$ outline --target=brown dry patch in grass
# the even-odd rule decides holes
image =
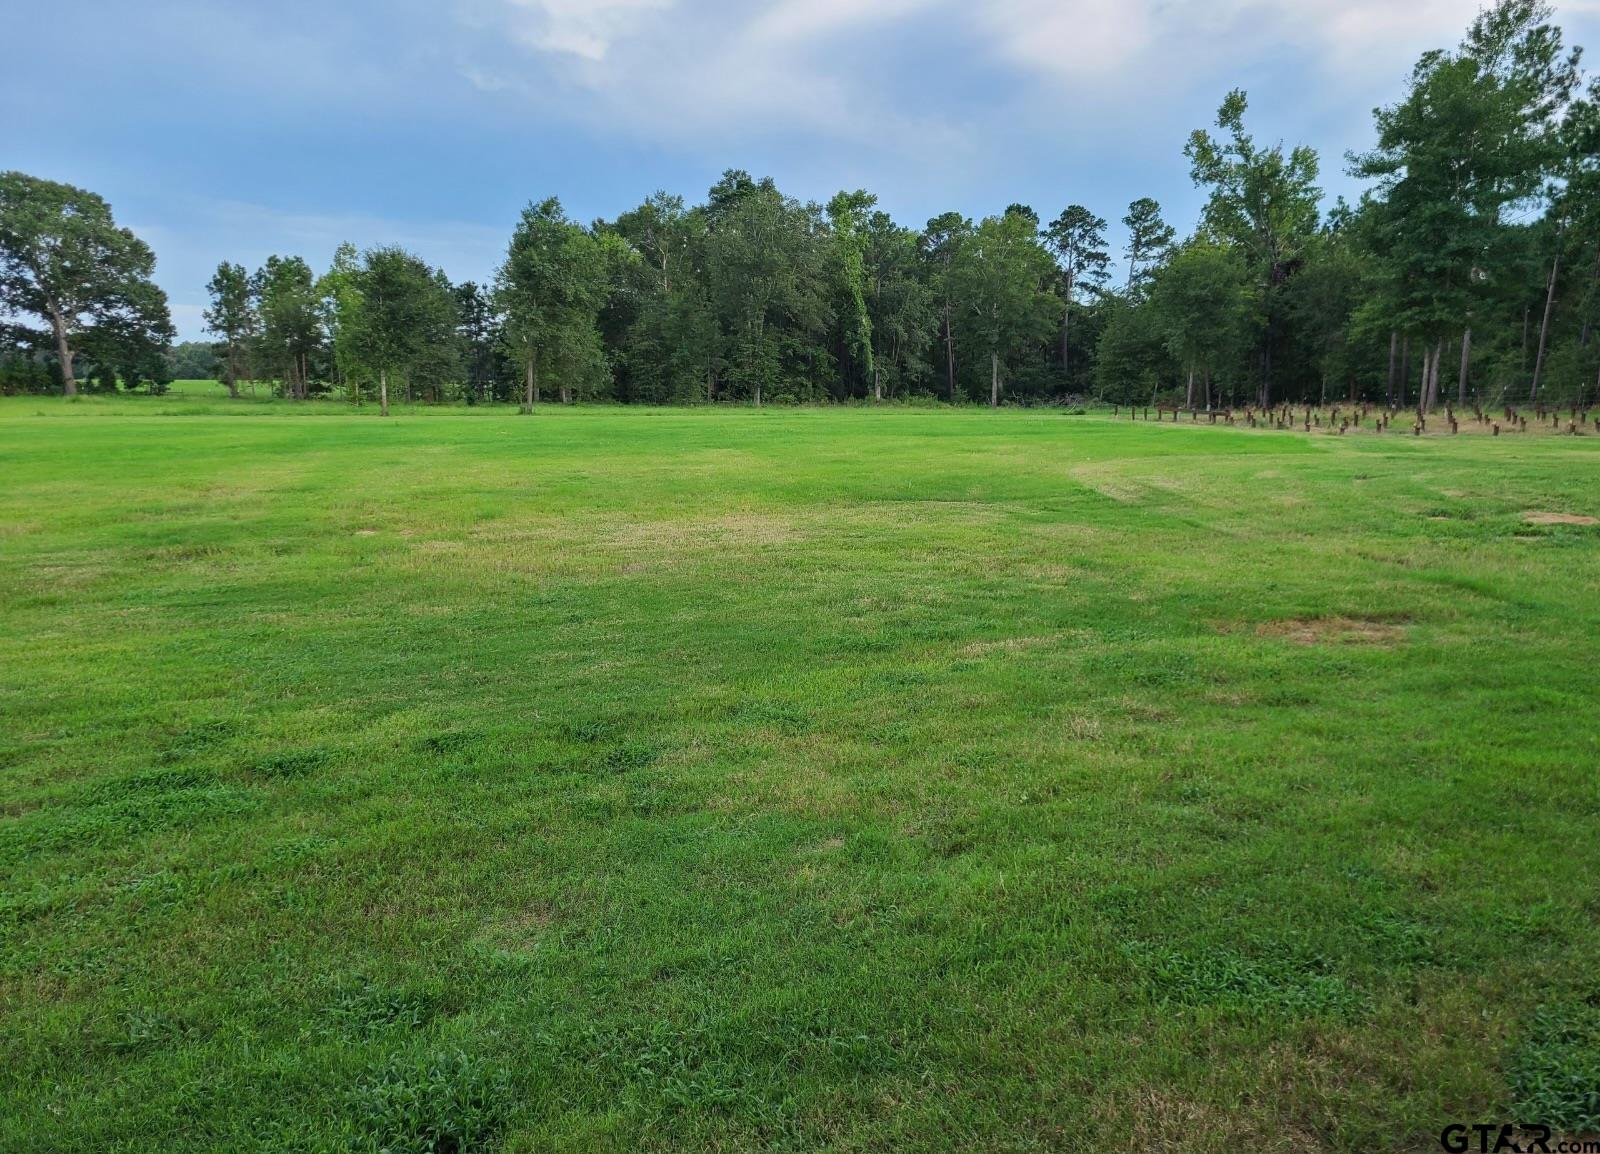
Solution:
[[[1098,466],[1072,468],[1070,475],[1074,481],[1118,503],[1133,503],[1146,494],[1146,485],[1119,477]]]
[[[1102,732],[1102,726],[1100,720],[1094,717],[1085,715],[1074,715],[1065,722],[1064,729],[1064,735],[1071,740],[1078,741],[1094,741],[1100,739]]]
[[[30,568],[36,587],[58,592],[66,588],[74,588],[89,584],[106,575],[106,566],[87,562],[73,563],[54,561],[35,562]]]
[[[1031,583],[1048,585],[1065,584],[1086,576],[1086,571],[1078,566],[1050,563],[1022,565],[1016,571],[1018,578]]]
[[[826,855],[835,853],[843,848],[846,843],[844,838],[840,836],[831,836],[821,841],[810,845],[797,848],[797,854],[808,856]],[[810,867],[802,867],[803,872]]]
[[[986,656],[1002,652],[1014,652],[1046,647],[1059,642],[1070,635],[1065,632],[1047,635],[1009,638],[986,641],[976,641],[968,644],[958,651],[960,656],[969,658]]]
[[[783,544],[795,539],[795,531],[791,520],[757,513],[745,512],[715,517],[699,517],[652,521],[627,521],[603,530],[603,538],[607,544],[631,551],[638,550],[650,552]]]
[[[1543,525],[1573,525],[1586,526],[1600,524],[1600,519],[1593,516],[1543,511],[1528,511],[1523,513],[1523,520],[1530,524]]]
[[[542,904],[537,903],[526,908],[509,912],[503,917],[483,923],[472,937],[472,945],[510,952],[526,952],[534,949],[554,921],[554,916],[550,909]]]
[[[1136,696],[1125,695],[1117,700],[1116,707],[1121,714],[1133,720],[1149,724],[1160,724],[1172,720],[1176,714],[1171,708]]]
[[[762,743],[769,748],[763,763],[728,775],[721,789],[707,800],[707,809],[726,814],[779,811],[816,820],[836,820],[854,812],[858,806],[857,787],[852,775],[864,762],[859,750],[822,734],[812,734]]]
[[[1394,621],[1335,616],[1319,618],[1294,618],[1262,623],[1254,629],[1257,636],[1284,639],[1301,645],[1340,644],[1393,645],[1404,638],[1404,626]]]
[[[1109,1131],[1127,1133],[1123,1144],[1111,1148],[1140,1153],[1233,1149],[1262,1151],[1315,1150],[1324,1148],[1314,1140],[1310,1146],[1295,1146],[1292,1136],[1268,1133],[1248,1120],[1229,1113],[1209,1103],[1198,1101],[1173,1088],[1145,1085],[1128,1095],[1116,1095],[1111,1110],[1096,1110]]]

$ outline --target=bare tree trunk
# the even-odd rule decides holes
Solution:
[[[1185,407],[1192,409],[1194,406],[1194,392],[1195,370],[1193,362],[1191,362],[1188,369],[1188,372]]]
[[[530,414],[534,411],[535,397],[535,369],[534,360],[530,357],[525,370],[525,391],[524,402],[521,408],[522,413]]]
[[[1534,403],[1537,398],[1547,345],[1548,331],[1552,313],[1561,259],[1561,230],[1558,229],[1555,252],[1552,261],[1552,267],[1547,290],[1547,295],[1539,333],[1539,337],[1530,390],[1529,403]]]
[[[1600,244],[1596,245],[1596,257],[1591,278],[1590,297],[1592,301],[1600,290]],[[1587,348],[1589,344],[1593,327],[1593,320],[1591,316],[1586,315],[1584,319],[1580,334],[1579,343],[1580,348]]]
[[[1472,334],[1470,326],[1464,329],[1461,340],[1461,354],[1459,375],[1457,404],[1458,408],[1466,408],[1467,398]]]
[[[1061,355],[1063,376],[1067,381],[1070,389],[1070,348],[1069,343],[1071,306],[1074,276],[1069,266],[1066,278],[1065,295],[1061,341]]]
[[[1274,332],[1272,321],[1272,314],[1269,307],[1266,321],[1263,357],[1262,404],[1263,410],[1271,407],[1272,363],[1272,352]]]
[[[873,375],[873,390],[875,402],[881,402],[882,400],[880,369],[875,359]]]
[[[1386,401],[1392,406],[1395,399],[1398,368],[1397,364],[1399,335],[1397,330],[1391,330],[1391,336],[1389,350],[1388,375]]]
[[[997,352],[991,351],[991,407],[998,408],[1000,393],[1000,383]]]
[[[386,417],[390,416],[387,389],[387,378],[386,369],[380,369],[380,411],[382,416]]]
[[[52,326],[56,342],[58,358],[63,380],[63,396],[75,396],[78,392],[77,384],[73,371],[73,353],[69,343],[65,323],[58,311],[52,308]]]
[[[948,401],[953,405],[956,399],[955,382],[955,365],[953,347],[953,331],[951,327],[951,314],[950,303],[947,297],[945,302],[944,319],[947,355],[947,367]]]
[[[758,380],[754,386],[754,406],[758,408],[762,406],[762,390],[760,382]]]
[[[1440,383],[1443,347],[1443,339],[1439,338],[1436,342],[1433,351],[1428,408],[1430,412],[1438,407],[1440,394]]]

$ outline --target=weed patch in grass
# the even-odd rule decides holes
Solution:
[[[1524,1034],[1512,1057],[1509,1072],[1518,1118],[1534,1119],[1572,1134],[1600,1134],[1600,993],[1585,1000],[1570,1000],[1538,1007],[1524,1028]]]
[[[1146,988],[1158,1002],[1190,1007],[1212,1007],[1241,1015],[1283,1014],[1295,1017],[1345,1018],[1361,1013],[1369,1000],[1342,977],[1329,971],[1325,959],[1298,957],[1281,952],[1254,959],[1224,948],[1183,951],[1148,943],[1132,943],[1126,949]]]
[[[398,1054],[360,1080],[348,1094],[347,1104],[357,1132],[356,1150],[378,1154],[475,1154],[492,1149],[502,1129],[511,1105],[511,1081],[505,1069],[460,1051]]]
[[[248,764],[247,771],[251,776],[265,780],[290,780],[312,776],[335,760],[334,751],[322,748],[308,748],[270,753],[255,759]]]

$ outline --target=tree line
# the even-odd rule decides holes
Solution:
[[[391,399],[514,403],[527,412],[548,400],[655,403],[800,402],[933,398],[954,403],[1041,403],[1069,399],[1208,407],[1349,399],[1428,408],[1440,403],[1600,400],[1600,78],[1588,78],[1542,0],[1502,0],[1476,17],[1457,47],[1424,54],[1399,101],[1375,111],[1373,147],[1344,159],[1349,173],[1369,183],[1357,202],[1324,205],[1320,158],[1310,147],[1258,143],[1247,128],[1247,95],[1235,90],[1183,149],[1192,179],[1207,197],[1195,227],[1181,239],[1154,199],[1135,199],[1121,216],[1127,239],[1115,281],[1105,218],[1075,203],[1046,218],[1022,203],[976,221],[948,211],[913,229],[895,222],[866,190],[842,191],[825,204],[801,201],[743,171],[729,170],[697,205],[660,191],[612,220],[572,221],[554,197],[524,209],[492,284],[458,283],[402,248],[340,249],[320,274],[299,256],[273,256],[255,271],[225,260],[210,281],[206,325],[216,341],[172,349],[165,300],[149,278],[154,259],[93,194],[16,173],[0,174],[0,314],[10,314],[0,355],[0,389],[74,389],[82,365],[91,387],[158,387],[176,371],[208,369],[233,392],[260,387],[297,399],[333,392],[388,408]]]

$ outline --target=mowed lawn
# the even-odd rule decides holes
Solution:
[[[0,404],[0,1148],[20,1151],[647,1150],[1356,1151],[1435,1148],[1447,1123],[1542,1121],[1582,1134],[1600,1118],[1600,525],[1529,523],[1528,512],[1600,516],[1600,437],[1421,439],[1158,425],[1040,411],[403,411],[388,421],[334,404],[226,403],[177,399]]]

